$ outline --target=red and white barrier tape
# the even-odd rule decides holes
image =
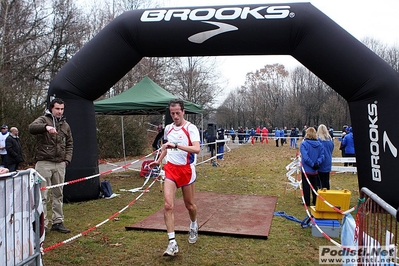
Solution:
[[[97,174],[90,176],[77,179],[69,181],[59,184],[45,187],[41,187],[40,190],[44,190],[62,186],[67,185],[69,185],[77,183],[88,180],[101,175],[106,175],[122,169],[126,169],[129,166],[142,160],[158,152],[160,149],[157,150],[147,155],[129,163],[119,167],[105,171],[99,174]],[[41,179],[46,180],[39,174],[37,175],[39,175]]]
[[[303,203],[304,207],[308,217],[309,217],[313,224],[322,235],[332,243],[336,246],[342,249],[344,249],[348,251],[353,251],[349,248],[344,246],[337,242],[329,236],[318,226],[313,217],[310,213],[308,207],[305,202],[304,195],[302,187],[302,185],[303,179],[300,185],[301,196]],[[320,196],[314,188],[309,180],[307,175],[302,165],[301,164],[301,168],[307,181],[309,185],[312,190],[317,196],[319,198],[325,203],[336,211],[342,214],[344,214],[348,213],[352,211],[357,208],[354,207],[344,212],[333,206],[329,203],[322,197]]]
[[[107,219],[87,230],[75,236],[63,241],[43,249],[42,253],[44,254],[46,252],[56,248],[72,241],[82,236],[87,234],[92,231],[98,228],[109,221],[112,220],[118,216],[124,211],[134,204],[138,199],[152,187],[159,178],[160,176],[156,177],[153,182],[137,197],[127,205],[119,211],[114,214]]]
[[[109,221],[113,219],[135,203],[144,193],[149,192],[149,190],[162,175],[158,175],[150,185],[145,189],[142,192],[136,199],[132,201],[126,206],[122,209],[111,216],[107,219],[87,230],[68,239],[53,245],[42,250],[42,254],[72,241],[98,228]],[[122,169],[126,169],[128,166],[138,162],[160,151],[159,149],[137,160],[116,168],[94,175],[62,183],[62,184],[55,185],[41,188],[43,190],[52,188],[60,186],[68,185],[88,180],[101,175],[105,175]],[[144,186],[148,181],[151,175],[151,172],[148,178],[143,185]],[[42,179],[44,178],[39,175]]]

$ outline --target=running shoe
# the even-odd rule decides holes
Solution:
[[[175,256],[178,252],[179,251],[178,248],[177,242],[171,241],[173,242],[169,242],[168,246],[164,253],[163,252],[163,256]]]
[[[198,239],[198,227],[194,229],[190,229],[189,237],[188,238],[188,242],[191,244],[197,243],[196,242]]]

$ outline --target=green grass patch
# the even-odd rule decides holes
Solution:
[[[158,181],[148,192],[115,219],[106,223],[88,234],[47,252],[43,258],[45,265],[166,265],[174,264],[191,265],[318,265],[318,249],[320,245],[332,245],[326,238],[312,237],[311,228],[301,228],[300,224],[274,215],[268,240],[239,237],[200,235],[199,241],[193,245],[188,244],[186,234],[177,234],[176,238],[179,244],[179,255],[171,258],[161,256],[167,245],[167,232],[142,231],[136,230],[126,231],[125,227],[137,222],[163,208],[163,195]],[[196,188],[197,192],[208,192],[250,195],[278,196],[275,211],[283,211],[301,220],[307,216],[301,202],[300,191],[286,190],[286,167],[296,155],[297,150],[293,150],[288,147],[276,147],[271,143],[267,145],[256,144],[256,145],[241,145],[225,155],[225,160],[220,162],[218,167],[213,167],[208,163],[198,166]],[[73,231],[66,235],[51,231],[46,237],[44,247],[48,247],[74,236],[100,223],[132,202],[140,193],[120,192],[119,189],[130,189],[142,186],[144,180],[134,170],[100,177],[110,180],[114,193],[120,194],[118,198],[93,200],[85,202],[64,204],[65,226]],[[352,192],[351,206],[355,205],[359,196],[357,174],[336,174],[331,176],[331,189],[348,189]],[[335,142],[334,157],[340,157],[339,143]],[[177,194],[177,198],[181,197],[180,189]],[[189,218],[187,213],[187,227],[189,224]]]

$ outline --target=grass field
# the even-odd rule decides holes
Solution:
[[[157,183],[137,201],[115,218],[85,235],[53,249],[48,250],[43,257],[44,265],[268,265],[318,265],[319,245],[332,245],[326,238],[312,237],[311,228],[301,228],[300,224],[282,217],[274,215],[268,239],[238,238],[227,236],[201,235],[197,243],[193,245],[188,244],[186,234],[176,234],[180,252],[177,257],[163,257],[162,254],[167,245],[167,237],[165,232],[144,231],[135,230],[126,232],[125,227],[137,222],[163,208],[163,196],[159,189],[161,184]],[[286,167],[296,155],[297,150],[289,149],[289,145],[277,148],[272,141],[267,145],[241,145],[226,154],[219,167],[212,167],[210,162],[197,167],[197,175],[196,190],[200,192],[208,192],[236,194],[278,196],[275,211],[282,211],[301,220],[307,216],[301,202],[300,191],[286,190]],[[114,192],[121,195],[116,198],[64,204],[65,226],[73,231],[69,234],[50,232],[46,237],[44,248],[60,243],[102,222],[125,207],[137,197],[139,193],[123,192],[119,189],[130,189],[142,186],[143,180],[136,171],[126,171],[100,177],[110,180]],[[331,189],[348,189],[352,192],[351,206],[356,205],[358,198],[358,189],[357,174],[333,174],[331,178]],[[334,157],[340,157],[339,143],[335,142]],[[180,189],[176,197],[181,197]]]

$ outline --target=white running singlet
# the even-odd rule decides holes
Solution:
[[[170,124],[165,127],[165,133],[164,137],[168,142],[173,143],[184,146],[188,146],[192,145],[192,142],[198,141],[199,143],[200,139],[199,132],[197,127],[189,122],[185,121],[187,122],[182,126],[178,127],[173,124]],[[167,161],[171,163],[176,165],[180,165],[195,164],[196,162],[197,154],[192,153],[188,153],[185,151],[178,149],[168,149],[167,156]]]

